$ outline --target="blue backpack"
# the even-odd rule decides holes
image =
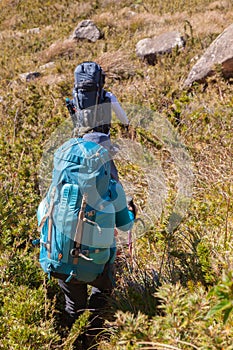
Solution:
[[[96,63],[91,61],[80,63],[75,69],[74,74],[75,82],[73,92],[74,99],[71,101],[66,98],[66,104],[72,119],[74,126],[77,135],[82,136],[89,131],[92,130],[100,132],[108,133],[111,125],[111,100],[106,96],[106,92],[103,88],[105,81],[105,74],[100,66]]]
[[[79,281],[91,282],[103,272],[105,264],[111,259],[112,252],[115,248],[114,240],[115,210],[112,202],[114,198],[114,182],[110,177],[110,157],[107,149],[95,143],[78,138],[72,138],[61,146],[54,154],[54,164],[52,182],[46,196],[41,202],[37,211],[38,223],[40,234],[40,263],[43,270],[50,275],[69,281],[74,278]]]

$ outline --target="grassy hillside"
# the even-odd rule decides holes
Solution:
[[[38,264],[38,248],[32,247],[31,240],[38,237],[36,215],[36,210],[42,196],[41,185],[48,173],[42,169],[41,160],[50,142],[69,118],[65,105],[65,97],[71,97],[73,82],[73,71],[77,64],[85,60],[93,60],[99,63],[107,73],[106,88],[115,93],[127,111],[131,122],[129,134],[115,122],[112,134],[116,142],[121,142],[123,150],[128,150],[131,161],[126,154],[116,162],[127,192],[134,194],[140,217],[145,221],[144,231],[139,223],[134,229],[133,258],[128,257],[127,249],[123,246],[118,260],[117,287],[112,300],[111,316],[98,349],[233,349],[233,261],[232,257],[233,209],[232,197],[233,159],[232,131],[233,119],[232,79],[225,80],[219,71],[203,85],[196,84],[192,89],[183,89],[183,83],[196,60],[222,31],[233,22],[233,3],[229,0],[149,1],[123,1],[1,0],[0,5],[0,162],[1,169],[0,178],[0,274],[1,278],[0,299],[0,349],[61,349],[71,350],[75,332],[84,332],[86,321],[85,313],[70,333],[61,328],[63,300],[55,280],[47,281]],[[139,40],[161,34],[171,30],[178,30],[186,39],[185,50],[160,57],[154,66],[148,65],[136,56],[135,47]],[[82,19],[92,19],[102,33],[102,38],[94,43],[68,39]],[[23,75],[28,72],[40,72],[40,76],[28,82]]]

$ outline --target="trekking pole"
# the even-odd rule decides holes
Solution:
[[[128,251],[131,258],[132,260],[133,256],[133,243],[132,230],[128,230]],[[141,222],[141,223],[145,229],[145,224],[144,222],[141,218],[137,218],[133,221],[136,223]]]
[[[133,257],[133,253],[132,240],[132,231],[130,230],[128,230],[128,248],[129,254],[131,258]]]

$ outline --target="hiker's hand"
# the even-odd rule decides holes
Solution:
[[[137,214],[137,210],[138,212],[136,205],[134,203],[132,198],[130,197],[128,198],[127,199],[127,204],[128,210],[132,211],[134,215],[134,218],[136,218]]]

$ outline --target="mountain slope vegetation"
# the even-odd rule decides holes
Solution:
[[[106,89],[114,93],[127,111],[131,124],[128,133],[118,122],[113,123],[112,138],[128,151],[116,159],[121,179],[129,193],[133,194],[145,226],[138,223],[134,229],[133,256],[129,255],[125,240],[119,247],[116,276],[117,287],[112,298],[110,314],[98,346],[99,349],[233,349],[233,260],[232,256],[233,212],[232,194],[233,190],[233,146],[232,142],[233,112],[232,78],[226,80],[219,70],[203,84],[196,84],[191,88],[184,88],[183,84],[195,62],[222,31],[233,22],[233,1],[189,0],[138,1],[124,0],[117,1],[17,0],[0,0],[0,7],[0,164],[1,168],[0,179],[0,274],[1,278],[0,299],[0,350],[73,349],[75,335],[84,332],[87,324],[87,313],[81,317],[70,332],[62,327],[64,302],[56,280],[47,280],[38,264],[39,249],[30,242],[38,237],[36,213],[49,172],[42,167],[51,143],[70,119],[65,104],[65,98],[72,95],[74,68],[83,61],[93,60],[101,64],[106,73]],[[177,29],[185,38],[186,44],[183,50],[159,56],[155,65],[151,66],[136,56],[135,47],[139,40]],[[101,31],[102,37],[96,42],[70,40],[70,35],[83,19],[91,19]],[[34,79],[25,79],[25,73],[40,72]]]

